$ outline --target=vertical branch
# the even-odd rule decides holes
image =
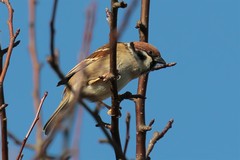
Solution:
[[[35,112],[37,112],[39,103],[40,103],[40,81],[40,71],[41,67],[38,61],[36,47],[36,41],[35,22],[36,16],[35,18],[36,8],[36,1],[34,0],[29,0],[29,51],[31,58],[33,70],[33,96],[34,106]],[[40,117],[39,122],[37,125],[36,138],[36,142],[37,144],[41,143],[42,139],[42,121]]]
[[[9,17],[7,22],[8,26],[10,39],[9,46],[7,52],[5,63],[3,65],[3,53],[0,49],[0,106],[1,106],[5,103],[4,101],[4,97],[3,84],[8,68],[10,61],[11,56],[14,45],[15,40],[18,35],[20,31],[19,29],[17,30],[15,34],[14,35],[13,24],[13,10],[11,5],[9,1],[7,0],[2,0],[1,2],[5,4],[8,10]],[[2,160],[8,160],[8,148],[7,129],[7,117],[5,107],[3,107],[0,112],[1,124],[1,141],[2,155]]]
[[[61,80],[65,78],[65,76],[60,69],[58,62],[58,54],[55,50],[55,21],[57,9],[58,4],[58,0],[54,0],[53,9],[51,18],[50,23],[50,56],[47,57],[47,60],[50,65],[55,72]],[[67,86],[70,88],[70,87],[68,84]]]
[[[84,31],[83,40],[80,51],[80,60],[82,60],[87,57],[88,53],[89,55],[90,46],[92,38],[92,35],[95,23],[96,15],[96,9],[97,9],[95,1],[94,3],[93,1],[87,9],[86,12],[86,18]]]
[[[118,76],[117,65],[116,67],[117,61],[117,57],[116,53],[117,47],[117,20],[118,8],[121,7],[123,8],[127,6],[126,5],[124,2],[118,2],[118,0],[111,0],[111,11],[109,24],[110,24],[110,36],[109,40],[110,48],[110,75],[114,76],[113,77],[111,80],[110,78],[112,95],[111,98],[112,102],[112,109],[113,115],[111,118],[111,129],[110,129],[112,136],[113,140],[121,151],[122,152],[121,142],[119,132],[119,106],[118,93],[116,77]],[[115,148],[115,151],[116,159],[122,159],[124,158],[123,153],[119,153]]]
[[[146,132],[147,130],[145,128],[145,99],[140,98],[136,100],[136,129],[137,133],[136,140],[136,158],[137,160],[141,160],[145,159],[146,151]],[[150,0],[142,0],[141,3],[141,14],[139,26],[139,35],[140,41],[148,42],[148,28],[149,16],[149,12]],[[138,85],[138,94],[143,96],[144,98],[146,95],[147,86],[148,78],[148,74],[144,74],[139,78]]]
[[[7,131],[7,117],[5,108],[1,108],[0,114],[1,122],[1,142],[2,156],[2,160],[8,160],[8,148]],[[5,103],[4,100],[3,84],[1,82],[0,87],[0,106],[1,106]],[[0,60],[0,73],[2,73],[2,68],[3,58],[1,53]]]
[[[117,113],[119,112],[119,108],[117,84],[115,77],[117,77],[117,71],[118,73],[116,66],[117,61],[116,57],[117,39],[117,18],[118,8],[114,8],[113,5],[119,1],[115,0],[111,0],[111,4],[110,31],[110,37],[109,41],[110,45],[110,73],[114,78],[111,79],[111,89],[112,93],[111,100],[113,113],[115,113],[115,115],[111,117],[111,128],[110,130],[112,135],[113,141],[117,144],[119,148],[121,148],[121,144],[119,132],[119,121]],[[118,154],[115,149],[116,160],[120,158]]]
[[[50,51],[51,57],[53,57],[54,61],[56,57],[55,56],[55,43],[54,45],[55,41],[55,26],[54,28],[56,14],[58,2],[58,0],[54,0],[53,8],[50,24],[50,34],[51,32],[50,41]]]

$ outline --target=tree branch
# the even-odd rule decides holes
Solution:
[[[50,65],[55,72],[62,81],[65,77],[65,76],[60,69],[58,59],[58,53],[56,49],[55,48],[55,22],[56,14],[57,10],[58,0],[54,0],[53,10],[50,22],[50,56],[47,57],[47,60]],[[69,84],[68,87],[70,88]]]
[[[172,125],[174,121],[172,118],[171,121],[170,119],[166,126],[163,130],[162,132],[154,132],[152,139],[150,140],[146,154],[146,159],[149,159],[149,156],[151,152],[158,140],[160,140],[167,132],[171,127],[172,129]]]
[[[4,96],[3,85],[4,81],[8,68],[10,61],[11,56],[13,48],[14,48],[15,39],[16,39],[20,31],[19,29],[17,30],[15,34],[14,35],[13,24],[13,10],[9,0],[2,0],[1,2],[5,4],[8,10],[8,21],[7,21],[9,33],[9,37],[10,39],[8,47],[6,54],[6,57],[4,65],[3,64],[3,56],[5,51],[2,51],[1,49],[0,60],[0,106],[5,103],[4,100]],[[8,160],[8,146],[7,127],[7,117],[5,108],[6,107],[2,108],[0,113],[1,123],[1,136],[2,160]]]
[[[127,113],[126,119],[125,123],[126,121],[126,136],[124,148],[124,152],[123,152],[126,157],[126,153],[128,145],[130,138],[130,120],[131,116],[130,113]]]
[[[117,47],[117,38],[118,40],[117,33],[117,18],[119,5],[116,4],[119,4],[118,0],[111,0],[111,10],[109,23],[110,27],[110,36],[109,40],[110,48],[110,74],[114,77],[110,79],[111,85],[111,89],[112,93],[111,97],[112,109],[113,116],[111,116],[111,132],[113,140],[121,151],[120,153],[114,148],[116,159],[125,159],[124,155],[122,152],[121,142],[119,132],[119,113],[120,115],[119,107],[118,92],[117,85],[117,81],[116,77],[118,76],[117,65],[117,57],[116,53]]]
[[[15,143],[16,144],[21,146],[22,145],[22,141],[17,138],[13,133],[9,132],[7,133],[9,138],[13,140]],[[29,144],[25,144],[25,148],[28,148],[32,150],[36,150],[35,149],[34,145]]]
[[[4,54],[8,52],[9,47],[6,48],[1,50],[0,49],[0,54]],[[20,40],[19,40],[15,42],[14,41],[13,48],[14,48],[20,44]]]
[[[145,141],[146,143],[146,131],[152,128],[145,128],[147,127],[145,124],[145,99],[136,99],[136,146],[136,159],[139,160],[145,160],[146,150]],[[142,0],[141,3],[141,15],[140,19],[141,23],[144,27],[140,27],[139,30],[139,37],[140,41],[148,42],[148,30],[149,16],[150,0]],[[144,96],[142,97],[146,97],[147,84],[148,80],[148,74],[144,74],[139,78],[138,85],[138,94]]]
[[[40,103],[40,74],[41,66],[39,62],[37,57],[36,42],[35,20],[36,6],[36,1],[34,0],[29,0],[29,52],[31,59],[33,70],[33,93],[32,91],[34,106],[35,113],[37,112],[39,103]],[[43,120],[39,119],[39,123],[37,124],[36,135],[36,143],[39,144],[41,143],[42,139],[42,121]]]
[[[20,149],[20,151],[18,155],[17,160],[20,160],[22,156],[22,152],[25,146],[29,136],[30,136],[31,133],[34,127],[38,121],[40,116],[40,112],[43,105],[43,103],[48,94],[46,91],[45,93],[41,100],[37,111],[34,119],[31,125],[31,126],[28,131],[22,143],[22,145]]]

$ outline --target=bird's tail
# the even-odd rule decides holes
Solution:
[[[46,123],[43,129],[43,130],[47,136],[62,120],[64,115],[65,118],[67,116],[64,114],[68,114],[69,111],[70,113],[72,109],[73,111],[74,105],[73,94],[69,93],[67,94],[65,94],[57,109],[56,110],[50,118]]]

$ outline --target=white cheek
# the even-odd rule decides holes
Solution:
[[[151,57],[148,56],[147,59],[143,62],[143,66],[145,67],[143,67],[145,71],[149,70],[152,62],[153,61]]]

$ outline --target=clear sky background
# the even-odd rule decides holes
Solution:
[[[147,144],[154,131],[162,131],[169,119],[174,118],[175,121],[172,128],[163,139],[158,142],[151,155],[152,159],[177,160],[240,160],[240,154],[240,75],[239,71],[240,65],[240,1],[236,0],[158,0],[151,3],[149,42],[157,47],[161,52],[163,58],[168,62],[177,62],[177,66],[150,73],[146,113],[146,124],[155,117],[155,122],[152,131],[148,132],[147,139]],[[8,127],[10,131],[16,134],[19,139],[23,139],[34,117],[32,97],[32,69],[28,49],[28,0],[11,0],[14,11],[14,29],[20,28],[21,32],[17,39],[22,43],[14,49],[4,88],[5,92],[5,98],[7,105]],[[60,63],[62,70],[66,73],[76,64],[81,45],[85,22],[86,8],[92,1],[66,1],[60,0],[57,12],[56,27],[56,46],[60,52]],[[52,6],[52,1],[46,0],[39,0],[37,7],[37,48],[39,60],[43,65],[41,72],[41,96],[45,90],[49,92],[42,111],[45,123],[56,108],[61,98],[62,88],[56,88],[58,78],[46,62],[46,58],[50,52],[49,45],[50,34],[49,24]],[[82,121],[80,141],[80,159],[114,159],[114,152],[109,145],[98,143],[98,139],[104,137],[100,130],[95,127],[95,121],[84,111]],[[91,47],[91,52],[108,42],[109,30],[105,15],[105,8],[110,6],[110,1],[101,1],[96,1],[97,9],[97,14]],[[134,160],[135,154],[135,131],[134,104],[126,101],[122,106],[121,131],[123,141],[125,137],[125,120],[126,112],[130,112],[132,116],[131,123],[131,137],[127,157]],[[134,28],[139,17],[140,5],[137,5],[129,24],[120,41],[138,41],[138,31]],[[8,44],[8,31],[6,27],[7,11],[4,5],[0,3],[0,43],[4,49]],[[20,148],[10,140],[9,145],[12,160],[14,160]],[[134,93],[137,87],[136,79],[128,85],[121,93],[128,90]],[[51,147],[51,152],[56,153],[61,144],[59,136]],[[34,153],[25,148],[23,159],[31,159]],[[119,25],[124,18],[125,9],[119,9]],[[35,137],[34,131],[28,142],[33,144]],[[109,118],[103,110],[103,120],[109,121]],[[94,104],[88,104],[94,108]]]

